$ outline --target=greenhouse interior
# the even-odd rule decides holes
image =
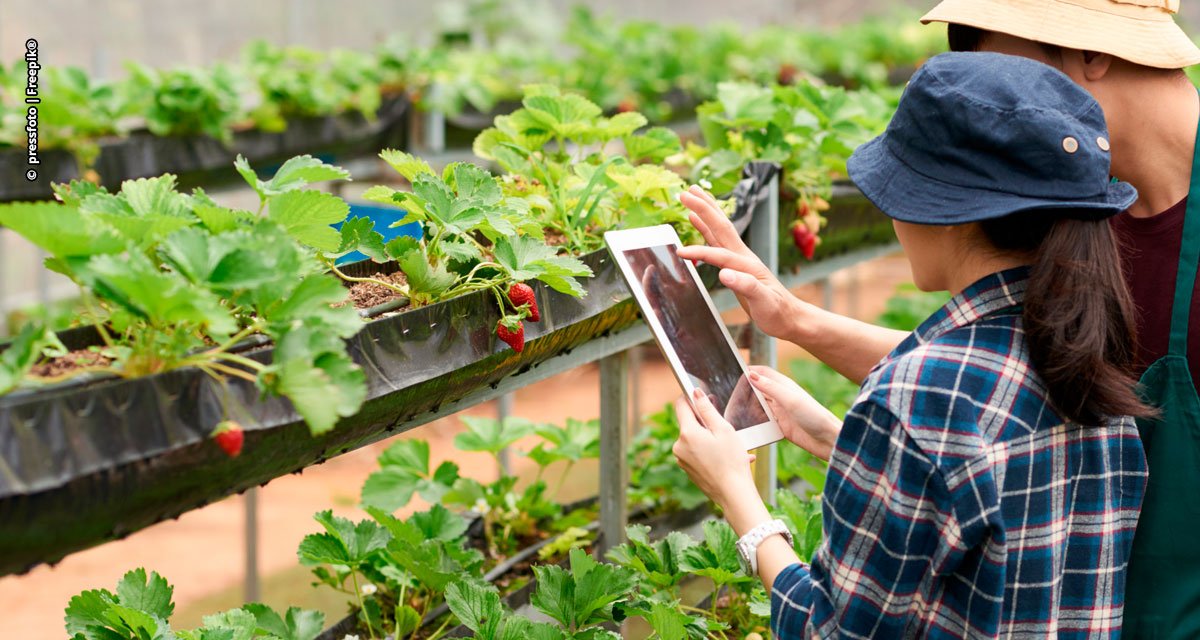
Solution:
[[[1188,200],[1200,113],[1196,0],[770,0],[672,2],[617,0],[208,0],[0,0],[0,594],[0,640],[320,640],[640,638],[1200,638],[1200,491],[1200,428],[1200,297],[1192,296],[1200,252],[1200,210]]]

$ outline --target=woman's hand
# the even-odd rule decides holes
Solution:
[[[842,421],[817,401],[805,390],[789,377],[769,367],[751,365],[749,372],[751,384],[762,393],[785,437],[790,441],[823,460],[828,460],[841,429]]]
[[[788,340],[795,329],[799,302],[745,244],[726,215],[719,207],[712,195],[697,186],[693,186],[681,195],[679,201],[692,211],[689,217],[692,224],[703,236],[709,246],[686,246],[677,251],[681,258],[706,262],[719,268],[721,283],[735,293],[740,303],[757,326],[766,334]]]
[[[751,466],[754,456],[745,452],[745,448],[733,427],[720,414],[706,395],[698,391],[693,396],[696,412],[683,396],[674,403],[680,428],[680,436],[672,449],[679,463],[691,479],[707,496],[724,509],[732,503],[750,497],[758,497]]]

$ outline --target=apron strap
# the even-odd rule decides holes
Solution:
[[[1169,354],[1187,357],[1188,326],[1198,266],[1200,266],[1200,127],[1198,127],[1186,210],[1171,318]]]

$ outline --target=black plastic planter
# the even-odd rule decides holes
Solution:
[[[107,188],[116,189],[123,180],[171,173],[177,176],[182,187],[207,185],[238,179],[231,163],[239,153],[255,164],[281,162],[292,156],[307,153],[335,161],[339,158],[374,154],[384,147],[402,147],[405,141],[410,103],[405,95],[386,97],[372,121],[355,111],[330,116],[289,119],[287,130],[279,132],[252,130],[236,132],[228,144],[207,136],[156,136],[146,131],[136,131],[126,137],[103,141],[94,168]],[[78,163],[71,154],[63,150],[49,150],[41,154],[42,163],[37,181],[26,180],[26,156],[22,150],[0,151],[0,201],[52,198],[51,182],[68,182],[79,177]]]
[[[434,305],[370,320],[348,344],[348,351],[368,376],[367,400],[358,414],[342,420],[333,431],[314,438],[285,398],[260,399],[252,385],[234,382],[229,396],[197,370],[184,369],[139,379],[95,378],[0,396],[0,575],[25,571],[42,562],[54,562],[75,551],[126,535],[160,521],[424,423],[434,413],[506,378],[639,321],[626,287],[604,250],[582,257],[596,275],[584,282],[589,294],[581,300],[535,286],[543,320],[527,324],[525,352],[517,355],[493,335],[499,313],[489,292],[479,292]],[[228,458],[208,437],[223,416],[226,398],[242,404],[253,420],[246,425],[245,448],[238,458]],[[846,224],[843,232],[852,236],[854,224],[878,225],[882,215],[859,210]],[[83,329],[70,335],[72,347],[94,342],[95,334]],[[273,347],[267,343],[246,354],[261,361],[269,360]],[[754,188],[740,197],[739,217],[747,215]],[[831,230],[841,217],[836,201],[829,214]],[[715,282],[715,272],[705,269],[710,283]]]
[[[313,437],[286,399],[259,399],[251,385],[231,383],[232,394],[256,420],[246,427],[245,449],[239,458],[227,458],[207,437],[224,415],[219,388],[200,372],[186,369],[138,379],[107,379],[0,396],[0,573],[22,572],[41,562],[54,562],[70,552],[124,535],[244,489],[400,432],[426,413],[606,333],[626,328],[637,321],[637,312],[605,251],[584,256],[597,275],[587,282],[589,295],[581,300],[537,287],[542,320],[526,327],[527,346],[519,355],[497,340],[492,330],[499,317],[493,301],[485,291],[370,322],[349,343],[349,351],[368,376],[368,398],[360,412],[323,436]],[[273,347],[266,346],[249,355],[265,361]]]

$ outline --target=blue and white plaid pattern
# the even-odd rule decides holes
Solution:
[[[1133,419],[1122,417],[1099,427],[1067,424],[1048,406],[1045,387],[1032,368],[1022,326],[1021,308],[1028,272],[1023,268],[994,274],[974,284],[932,316],[870,373],[846,419],[831,459],[823,500],[825,541],[810,565],[792,564],[777,577],[772,592],[772,629],[777,638],[1115,638],[1120,634],[1126,566],[1147,477],[1144,455]]]

